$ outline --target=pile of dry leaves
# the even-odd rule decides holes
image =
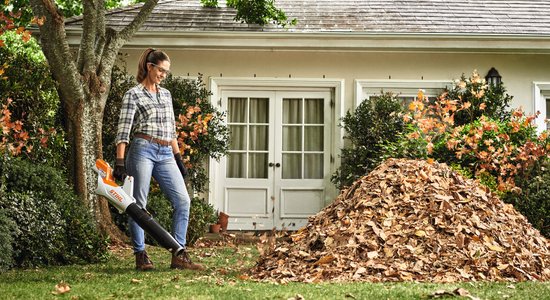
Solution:
[[[524,280],[550,280],[550,244],[520,213],[473,180],[465,179],[444,164],[402,159],[390,159],[366,176],[357,181],[348,189],[343,191],[333,203],[311,218],[306,227],[277,242],[266,240],[258,263],[251,271],[251,279],[263,280],[313,282],[322,281],[427,281],[434,282]]]

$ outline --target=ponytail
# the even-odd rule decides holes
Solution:
[[[142,54],[139,61],[138,66],[138,70],[136,79],[138,83],[143,82],[147,76],[148,70],[147,64],[149,63],[158,64],[162,61],[170,61],[168,55],[164,52],[160,50],[157,50],[153,48],[147,48]]]

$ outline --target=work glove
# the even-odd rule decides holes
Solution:
[[[122,182],[123,182],[127,175],[128,175],[126,171],[124,158],[116,158],[116,161],[114,170],[113,175],[115,178],[116,179]]]
[[[188,174],[188,172],[187,168],[186,168],[182,158],[181,153],[177,153],[173,155],[175,159],[178,167],[184,179],[185,179]]]

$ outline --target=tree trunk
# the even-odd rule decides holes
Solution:
[[[53,0],[29,0],[34,14],[39,17],[45,17],[44,23],[40,28],[40,40],[42,49],[50,66],[53,78],[59,83],[58,90],[62,104],[63,115],[71,152],[67,164],[76,193],[93,214],[100,230],[110,236],[112,243],[122,243],[126,238],[113,223],[107,201],[95,195],[94,191],[97,184],[97,176],[92,169],[96,159],[102,158],[102,120],[104,108],[109,91],[112,70],[118,51],[133,35],[145,21],[159,0],[146,0],[136,18],[127,26],[119,32],[106,28],[104,0],[83,0],[83,33],[76,58],[74,50],[70,48],[65,33],[64,19]]]

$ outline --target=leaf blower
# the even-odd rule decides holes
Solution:
[[[134,180],[132,176],[127,176],[122,187],[116,183],[112,174],[112,170],[108,163],[98,158],[93,169],[98,175],[98,184],[95,193],[104,197],[121,213],[126,212],[146,232],[151,236],[163,247],[175,255],[179,255],[184,249],[166,230],[155,221],[147,210],[138,206],[133,196],[133,188]]]

